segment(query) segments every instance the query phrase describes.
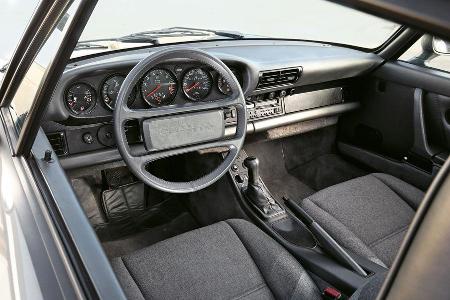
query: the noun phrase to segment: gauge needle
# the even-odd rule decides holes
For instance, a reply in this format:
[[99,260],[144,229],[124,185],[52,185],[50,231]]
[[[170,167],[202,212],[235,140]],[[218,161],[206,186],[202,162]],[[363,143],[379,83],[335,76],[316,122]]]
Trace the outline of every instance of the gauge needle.
[[161,88],[161,84],[158,84],[157,87],[148,94],[147,93],[147,97],[149,97],[153,95],[155,93]]
[[195,83],[191,86],[186,89],[186,92],[188,92],[199,85],[200,83],[201,82],[197,82]]

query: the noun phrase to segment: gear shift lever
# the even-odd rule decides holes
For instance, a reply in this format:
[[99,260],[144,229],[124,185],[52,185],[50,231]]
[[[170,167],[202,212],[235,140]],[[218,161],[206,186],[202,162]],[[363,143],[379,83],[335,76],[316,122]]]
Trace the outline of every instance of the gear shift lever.
[[260,179],[259,174],[259,160],[255,157],[247,157],[244,161],[244,165],[248,170],[248,183],[247,187],[243,189],[243,193],[246,199],[254,205],[264,216],[264,217],[269,218],[284,212],[284,211],[272,197],[264,184]]
[[244,165],[248,170],[248,178],[249,184],[256,185],[260,184],[259,183],[259,162],[258,158],[252,156],[248,157],[244,160]]

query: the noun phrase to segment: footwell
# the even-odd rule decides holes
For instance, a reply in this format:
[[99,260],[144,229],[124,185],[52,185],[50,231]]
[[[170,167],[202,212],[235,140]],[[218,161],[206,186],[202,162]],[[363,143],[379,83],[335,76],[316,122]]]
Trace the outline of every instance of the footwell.
[[336,135],[336,128],[332,126],[300,135],[277,140],[258,142],[245,145],[245,150],[248,155],[252,155],[258,157],[260,161],[260,172],[262,178],[274,197],[280,200],[283,196],[287,196],[292,199],[303,199],[317,191],[338,183],[367,174],[367,172],[361,168],[346,160],[337,153],[334,146]]

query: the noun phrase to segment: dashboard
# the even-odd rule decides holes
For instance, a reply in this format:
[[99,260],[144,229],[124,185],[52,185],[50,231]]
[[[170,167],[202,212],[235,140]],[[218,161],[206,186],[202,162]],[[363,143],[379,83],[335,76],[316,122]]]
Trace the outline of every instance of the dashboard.
[[[330,119],[358,107],[358,100],[352,98],[348,88],[352,80],[364,74],[380,63],[379,57],[373,54],[346,48],[316,43],[284,41],[243,41],[197,42],[188,45],[206,51],[222,60],[233,72],[240,84],[246,98],[248,115],[247,134],[266,131],[310,120],[321,120],[319,124],[328,124]],[[120,155],[115,147],[112,124],[112,117],[118,92],[125,77],[136,64],[150,53],[169,46],[157,47],[123,51],[80,59],[69,63],[56,88],[46,113],[43,129],[65,169],[119,160]],[[226,81],[210,68],[198,62],[182,59],[164,62],[144,74],[138,82],[128,100],[128,107],[150,109],[157,107],[205,101],[220,101],[227,98],[231,91]],[[142,143],[139,124],[131,122],[127,125],[127,137],[129,145]],[[224,109],[226,134],[232,135],[236,117],[236,111]]]

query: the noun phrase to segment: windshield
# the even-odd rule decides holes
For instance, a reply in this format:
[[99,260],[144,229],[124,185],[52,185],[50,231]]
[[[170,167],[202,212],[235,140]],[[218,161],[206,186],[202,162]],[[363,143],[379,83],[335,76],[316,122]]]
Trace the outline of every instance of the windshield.
[[81,37],[73,56],[81,56],[97,52],[148,45],[168,44],[184,41],[197,41],[211,39],[226,39],[265,38],[311,40],[345,44],[370,49],[376,48],[382,44],[398,29],[399,25],[355,10],[322,0],[282,0],[278,1],[260,0],[232,0],[222,1],[200,0],[166,0],[158,3],[146,0],[99,0],[97,5]]

